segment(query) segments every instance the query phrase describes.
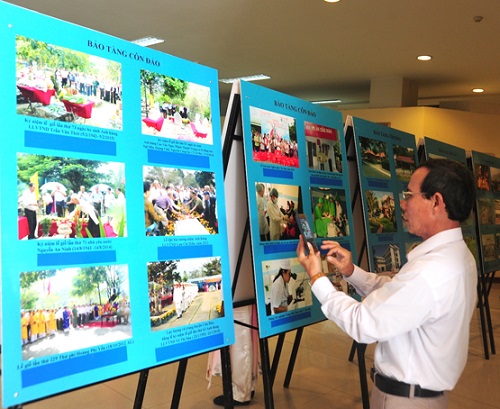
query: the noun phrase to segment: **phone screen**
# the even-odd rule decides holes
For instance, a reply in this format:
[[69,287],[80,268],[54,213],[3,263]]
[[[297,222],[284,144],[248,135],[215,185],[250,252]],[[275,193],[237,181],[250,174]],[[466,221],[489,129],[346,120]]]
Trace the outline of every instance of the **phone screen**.
[[[306,241],[307,242],[311,243],[315,251],[319,251],[312,231],[307,218],[304,214],[298,214],[297,220],[299,229],[302,236]],[[306,244],[305,249],[306,256],[308,253],[309,255],[309,248]]]

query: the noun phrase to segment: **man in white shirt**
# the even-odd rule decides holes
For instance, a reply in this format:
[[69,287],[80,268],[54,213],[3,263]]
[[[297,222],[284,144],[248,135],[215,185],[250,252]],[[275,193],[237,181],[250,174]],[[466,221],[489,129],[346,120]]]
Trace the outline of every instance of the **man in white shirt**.
[[31,182],[30,182],[27,189],[24,192],[21,198],[20,202],[24,208],[24,212],[26,217],[28,221],[29,232],[28,239],[36,239],[35,234],[37,223],[37,217],[38,203],[36,198],[35,185]]
[[447,408],[447,391],[454,388],[465,366],[468,349],[470,319],[476,303],[477,269],[475,261],[463,240],[460,222],[466,220],[475,200],[475,185],[473,175],[463,165],[444,159],[434,159],[424,163],[413,174],[401,203],[403,219],[409,231],[425,240],[408,254],[408,261],[394,278],[366,272],[353,264],[351,253],[334,241],[323,241],[322,249],[328,251],[327,261],[339,270],[364,298],[361,303],[336,290],[322,272],[320,258],[308,243],[311,254],[305,255],[304,240],[300,240],[297,250],[298,257],[310,277],[313,292],[321,303],[324,314],[359,343],[378,343],[375,350],[373,378],[374,382],[370,405],[371,409],[438,408]]

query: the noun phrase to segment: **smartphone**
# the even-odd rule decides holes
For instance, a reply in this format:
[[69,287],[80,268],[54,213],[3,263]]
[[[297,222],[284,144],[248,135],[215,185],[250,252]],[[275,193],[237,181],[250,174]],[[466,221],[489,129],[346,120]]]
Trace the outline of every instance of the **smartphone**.
[[[303,238],[307,242],[311,243],[315,252],[317,252],[318,248],[312,231],[307,218],[306,214],[297,214],[297,223],[301,234]],[[305,250],[305,254],[308,255],[309,253],[309,248],[306,243]]]

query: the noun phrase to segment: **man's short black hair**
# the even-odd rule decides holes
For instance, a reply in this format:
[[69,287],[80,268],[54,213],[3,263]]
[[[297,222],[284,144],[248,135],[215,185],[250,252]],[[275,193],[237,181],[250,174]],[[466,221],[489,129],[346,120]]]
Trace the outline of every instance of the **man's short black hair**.
[[458,162],[447,159],[430,159],[419,166],[428,169],[429,171],[421,185],[420,191],[429,198],[439,191],[443,197],[449,219],[461,222],[465,221],[468,217],[473,207],[476,196],[476,189],[474,175],[466,166]]
[[150,186],[150,182],[146,181],[144,183],[144,193],[145,193],[150,190],[151,184]]

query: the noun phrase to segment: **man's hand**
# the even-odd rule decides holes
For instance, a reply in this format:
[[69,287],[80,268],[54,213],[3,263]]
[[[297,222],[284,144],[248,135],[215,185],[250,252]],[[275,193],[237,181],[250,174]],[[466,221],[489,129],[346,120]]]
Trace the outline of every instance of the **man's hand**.
[[328,250],[327,257],[326,256],[327,262],[331,264],[339,270],[342,275],[348,277],[352,274],[354,270],[354,266],[352,260],[352,256],[351,252],[344,248],[337,242],[334,241],[324,240],[321,246],[322,249]]

